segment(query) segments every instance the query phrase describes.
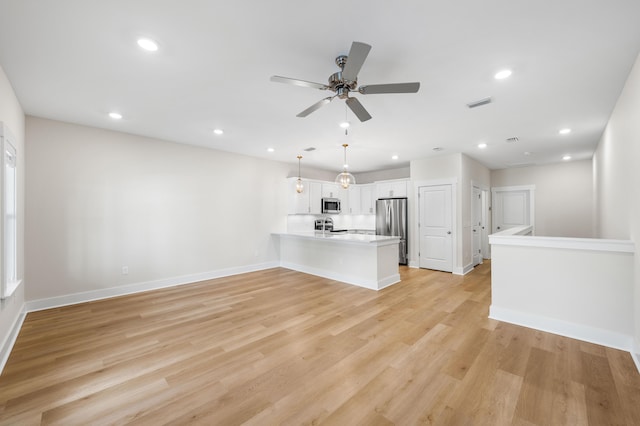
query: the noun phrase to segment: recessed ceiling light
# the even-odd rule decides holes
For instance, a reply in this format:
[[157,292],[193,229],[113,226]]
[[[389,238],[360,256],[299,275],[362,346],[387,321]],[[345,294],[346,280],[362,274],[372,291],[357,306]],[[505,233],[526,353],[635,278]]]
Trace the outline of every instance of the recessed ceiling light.
[[561,158],[565,161],[571,160],[572,157],[570,155],[566,155]]
[[270,147],[266,149],[268,150],[267,151],[271,153],[275,151],[275,149]]
[[487,147],[487,144],[485,143],[479,143],[478,146],[478,148],[483,149]]
[[217,135],[221,135],[225,133],[224,132],[222,129],[217,128],[213,130],[213,133]]
[[141,38],[137,40],[137,44],[143,49],[147,51],[154,52],[158,50],[158,44],[154,41],[150,39],[146,38]]
[[109,117],[115,120],[117,120],[122,119],[122,115],[120,113],[116,112],[111,112],[107,115],[109,115]]
[[340,127],[345,129],[350,127],[350,122],[346,121],[345,122],[341,122],[339,125]]
[[571,129],[569,128],[564,128],[560,130],[559,129],[559,134],[564,135],[571,133]]
[[392,160],[398,160],[399,156],[398,158],[398,155],[394,155],[390,158],[392,158]]
[[499,80],[507,78],[512,75],[512,71],[508,69],[506,69],[500,71],[494,75],[494,78]]

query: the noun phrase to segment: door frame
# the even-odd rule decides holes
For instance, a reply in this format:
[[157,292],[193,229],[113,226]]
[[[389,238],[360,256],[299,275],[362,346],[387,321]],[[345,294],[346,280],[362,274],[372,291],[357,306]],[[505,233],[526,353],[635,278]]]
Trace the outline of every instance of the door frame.
[[411,233],[413,235],[412,252],[410,267],[419,268],[420,261],[418,255],[419,251],[420,237],[419,223],[420,217],[419,195],[421,187],[451,185],[451,192],[452,196],[451,205],[452,243],[452,273],[458,275],[464,275],[463,268],[458,266],[458,247],[462,246],[459,240],[457,213],[458,209],[457,207],[458,183],[457,178],[443,178],[445,179],[425,180],[414,181],[414,210],[413,220],[411,222],[413,229]]
[[[488,242],[488,235],[490,234],[491,224],[491,211],[489,194],[490,190],[489,186],[473,180],[471,180],[471,191],[470,196],[471,208],[473,209],[474,198],[473,191],[474,187],[480,189],[481,199],[481,222],[483,226],[480,235],[480,243],[481,255],[480,264],[482,264],[484,259],[490,259],[490,246]],[[473,238],[473,224],[469,232],[472,240]],[[473,243],[471,243],[471,254],[473,260]],[[471,221],[473,218],[473,210],[471,212]]]
[[492,212],[491,216],[492,222],[491,227],[496,223],[495,212],[495,208],[493,208],[497,205],[496,198],[496,193],[499,192],[522,191],[529,191],[529,220],[532,227],[532,234],[530,235],[535,235],[535,185],[523,185],[519,186],[493,187],[491,189],[491,198]]

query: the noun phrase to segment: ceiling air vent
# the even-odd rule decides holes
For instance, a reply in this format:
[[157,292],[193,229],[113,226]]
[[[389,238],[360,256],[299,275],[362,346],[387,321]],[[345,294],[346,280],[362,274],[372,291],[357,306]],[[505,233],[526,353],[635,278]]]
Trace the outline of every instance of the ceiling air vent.
[[471,102],[467,104],[468,108],[474,108],[488,104],[492,102],[492,98],[491,97],[488,97],[481,99]]
[[314,147],[309,147],[305,149],[304,150],[304,151],[309,152],[316,150],[316,148]]
[[518,137],[509,137],[511,138],[507,138],[506,141],[508,143],[512,143],[520,141]]

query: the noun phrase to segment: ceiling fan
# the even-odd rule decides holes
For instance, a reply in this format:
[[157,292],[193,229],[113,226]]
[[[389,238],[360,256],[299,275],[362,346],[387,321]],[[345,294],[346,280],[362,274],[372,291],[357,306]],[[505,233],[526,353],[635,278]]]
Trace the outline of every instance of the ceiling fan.
[[323,99],[298,114],[297,117],[305,117],[332,101],[336,97],[346,100],[346,104],[350,108],[360,121],[364,122],[372,118],[371,116],[357,98],[348,96],[351,91],[356,91],[362,95],[392,93],[416,93],[420,86],[420,82],[403,83],[381,84],[358,86],[357,76],[369,53],[371,46],[367,44],[353,41],[348,56],[342,55],[338,56],[335,61],[341,70],[331,75],[328,80],[328,84],[324,84],[278,76],[271,76],[270,81],[324,90],[331,90],[336,94]]

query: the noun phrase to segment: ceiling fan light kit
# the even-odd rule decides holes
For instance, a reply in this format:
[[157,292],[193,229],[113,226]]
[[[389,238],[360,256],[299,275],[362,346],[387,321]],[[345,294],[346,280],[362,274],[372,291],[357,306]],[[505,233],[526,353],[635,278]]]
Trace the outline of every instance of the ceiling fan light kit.
[[357,76],[371,49],[371,45],[353,41],[348,55],[339,55],[335,61],[340,70],[329,77],[328,84],[323,84],[285,77],[277,76],[272,76],[270,81],[323,90],[331,90],[334,94],[319,101],[299,113],[296,117],[305,117],[322,107],[328,104],[336,97],[345,100],[346,104],[361,122],[369,120],[371,116],[358,99],[349,96],[350,92],[357,92],[363,95],[397,93],[416,93],[420,86],[420,82],[381,84],[362,86],[358,86]]
[[335,183],[339,184],[343,189],[348,189],[349,185],[352,185],[356,183],[355,177],[347,171],[348,164],[346,158],[346,149],[348,146],[348,144],[343,144],[344,152],[344,156],[343,171],[337,175],[336,180],[335,178]]

